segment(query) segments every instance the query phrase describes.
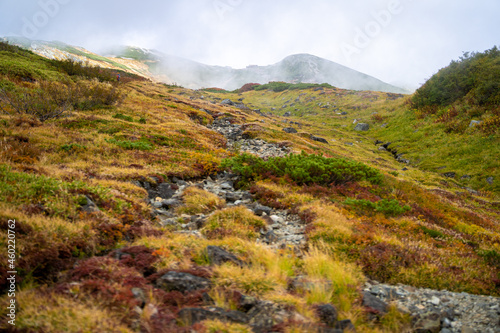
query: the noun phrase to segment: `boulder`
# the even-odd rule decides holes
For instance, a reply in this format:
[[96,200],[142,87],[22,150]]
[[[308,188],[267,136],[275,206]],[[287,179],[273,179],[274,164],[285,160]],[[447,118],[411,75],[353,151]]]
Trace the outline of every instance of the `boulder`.
[[357,124],[354,129],[354,130],[359,131],[368,131],[370,127],[369,128],[369,124],[363,123],[357,123]]
[[224,99],[220,104],[224,105],[228,105],[233,106],[235,103],[229,99]]
[[323,305],[318,305],[316,308],[316,312],[321,322],[325,324],[330,327],[334,327],[336,325],[338,318],[338,312],[336,308],[332,305],[330,304],[321,304]]
[[207,245],[206,250],[210,263],[216,265],[220,265],[224,263],[229,262],[234,263],[234,264],[239,266],[243,266],[244,263],[233,254],[217,246],[208,246]]
[[284,112],[286,113],[282,116],[286,117],[290,117],[291,116],[291,112],[290,111],[286,111],[288,112]]
[[363,298],[362,302],[363,306],[369,309],[373,314],[378,315],[383,315],[387,313],[389,308],[388,304],[379,299],[371,293],[369,292],[364,292],[363,294]]
[[282,130],[287,133],[293,134],[298,132],[295,128],[289,127],[285,128]]
[[253,210],[255,214],[261,216],[265,213],[265,214],[270,215],[272,208],[258,204],[257,203],[253,209]]
[[214,308],[216,307],[207,309],[203,308],[185,308],[178,312],[178,316],[180,321],[184,324],[190,326],[198,322],[206,320],[217,320],[225,322],[232,322],[237,323],[244,324],[248,323],[249,319],[245,313],[238,311],[226,311],[220,308]]
[[209,288],[211,284],[210,280],[187,273],[171,271],[161,276],[161,277],[156,280],[156,286],[166,291],[170,291],[189,292],[196,290],[205,289]]
[[312,135],[311,136],[310,138],[315,141],[323,143],[328,144],[328,141],[326,139]]

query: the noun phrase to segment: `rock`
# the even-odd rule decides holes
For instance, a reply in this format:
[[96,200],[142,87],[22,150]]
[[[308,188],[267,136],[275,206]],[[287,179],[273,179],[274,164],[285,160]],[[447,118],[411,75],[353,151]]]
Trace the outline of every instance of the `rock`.
[[485,180],[489,183],[488,184],[492,185],[494,181],[494,177],[489,177]]
[[226,190],[232,190],[234,185],[235,184],[231,181],[226,181],[221,184],[220,183],[220,188]]
[[143,290],[139,288],[132,288],[131,291],[135,299],[139,301],[140,305],[139,303],[140,308],[144,308],[145,305],[147,300]]
[[228,105],[233,106],[235,103],[229,99],[225,99],[219,104],[224,105]]
[[473,120],[472,119],[469,125],[469,127],[473,127],[477,125],[481,124],[481,121]]
[[357,123],[357,124],[354,129],[354,130],[359,131],[368,131],[370,127],[369,128],[369,124],[363,123]]
[[416,320],[414,326],[415,332],[420,333],[436,333],[440,332],[441,328],[441,323],[440,314],[433,312],[428,312],[415,318]]
[[257,203],[253,209],[253,210],[255,214],[261,216],[265,213],[266,215],[270,215],[272,208],[258,204]]
[[[86,200],[86,204],[82,205],[81,208],[82,211],[87,213],[91,213],[98,212],[99,210],[95,203],[87,196],[84,196],[85,200]],[[158,208],[160,208],[159,206]]]
[[211,284],[208,279],[192,275],[193,274],[171,271],[162,276],[156,280],[156,286],[166,291],[178,291],[183,293],[192,291],[197,290],[209,288]]
[[229,262],[233,263],[238,266],[243,266],[244,262],[239,259],[233,254],[217,246],[207,246],[206,249],[207,254],[211,264],[218,265],[220,265],[224,263]]
[[178,312],[179,321],[180,319],[183,324],[190,326],[198,322],[206,320],[219,320],[225,322],[232,322],[244,324],[248,323],[249,319],[246,314],[238,311],[227,311],[227,312],[220,308],[210,308],[206,309],[202,308],[185,308]]
[[318,305],[316,308],[316,312],[321,322],[325,324],[330,327],[334,327],[337,322],[338,318],[338,312],[336,308],[332,305],[330,304],[321,304],[323,305]]
[[430,301],[430,303],[436,306],[438,306],[440,303],[440,299],[438,297],[434,296],[433,296]]
[[476,331],[472,328],[468,326],[462,326],[461,331],[461,333],[476,333]]
[[387,149],[382,146],[377,149],[380,151],[387,151]]
[[323,143],[328,144],[328,141],[326,139],[312,135],[311,136],[310,138],[315,141]]
[[388,304],[382,301],[372,294],[373,293],[368,292],[364,292],[363,294],[363,298],[362,302],[363,306],[369,308],[374,314],[379,315],[383,315],[387,313],[388,311]]
[[165,199],[161,201],[161,207],[168,208],[166,209],[171,209],[180,205],[181,203],[182,202],[178,199]]
[[342,332],[346,330],[347,330],[350,332],[356,332],[356,330],[354,324],[348,319],[344,320],[342,320],[336,323],[335,328],[341,330]]
[[447,172],[443,174],[445,177],[450,178],[455,178],[456,174],[455,172]]
[[290,117],[291,116],[291,112],[290,111],[286,111],[288,112],[284,112],[286,113],[282,116],[285,117]]
[[287,133],[294,134],[294,133],[298,133],[298,131],[296,129],[291,127],[286,127],[288,128],[284,128],[283,131]]

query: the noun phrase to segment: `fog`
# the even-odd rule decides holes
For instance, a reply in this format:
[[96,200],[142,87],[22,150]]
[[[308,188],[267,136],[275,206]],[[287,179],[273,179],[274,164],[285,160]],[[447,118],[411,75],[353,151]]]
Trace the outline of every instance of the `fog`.
[[148,1],[42,0],[0,0],[0,36],[23,36],[31,39],[60,41],[99,52],[116,45],[131,45],[155,49],[165,53],[208,64],[241,68],[251,65],[267,65],[275,63],[292,54],[309,53],[338,63],[396,85],[413,88],[417,87],[433,74],[466,51],[483,51],[499,44],[500,21],[497,16],[500,11],[500,0],[418,0],[357,0],[352,1],[330,0],[276,0],[272,1],[252,0],[152,0]]

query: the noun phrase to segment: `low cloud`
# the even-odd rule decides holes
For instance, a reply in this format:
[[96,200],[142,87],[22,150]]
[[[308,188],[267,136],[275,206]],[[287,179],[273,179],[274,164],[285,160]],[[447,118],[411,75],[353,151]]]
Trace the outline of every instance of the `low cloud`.
[[[35,1],[3,1],[0,5],[0,35],[26,35],[31,39],[57,40],[97,51],[124,44],[156,49],[166,53],[213,65],[230,66],[241,68],[251,64],[265,65],[275,63],[293,53],[309,53],[331,60],[386,81],[416,87],[438,70],[460,56],[463,51],[481,51],[493,47],[498,41],[500,22],[495,16],[500,10],[500,2],[491,0],[466,1],[366,0],[348,2],[337,0],[286,1],[238,0],[195,0],[189,1],[171,0],[167,1],[153,0],[139,3],[135,1],[57,0],[39,0]],[[351,47],[350,52],[346,52],[346,47]]]

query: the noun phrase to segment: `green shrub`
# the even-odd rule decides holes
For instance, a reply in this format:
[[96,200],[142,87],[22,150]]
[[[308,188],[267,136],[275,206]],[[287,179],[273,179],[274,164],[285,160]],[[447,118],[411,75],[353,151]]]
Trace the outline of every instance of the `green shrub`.
[[140,150],[153,150],[154,146],[147,140],[143,139],[136,141],[122,140],[118,140],[114,138],[106,140],[106,142],[114,144],[122,148],[129,150],[135,150],[133,149]]
[[7,114],[24,114],[36,116],[41,122],[61,116],[71,105],[71,87],[57,82],[44,82],[39,83],[35,89],[31,89],[22,87],[18,87],[0,88],[0,109]]
[[364,199],[353,199],[349,198],[344,201],[345,205],[351,206],[361,213],[374,212],[378,212],[388,216],[398,216],[403,214],[411,209],[408,205],[401,206],[397,200],[393,200],[383,199],[375,203]]
[[374,184],[380,184],[382,180],[382,175],[375,169],[358,162],[353,161],[340,158],[327,158],[320,155],[310,155],[303,152],[302,154],[291,154],[285,157],[273,157],[266,161],[256,156],[245,153],[230,159],[223,160],[221,167],[230,169],[242,176],[244,182],[266,176],[283,177],[290,179],[299,185],[307,184],[336,185],[354,181],[367,180]]
[[124,115],[120,113],[115,113],[117,114],[113,115],[113,118],[117,119],[121,119],[129,122],[133,122],[133,118],[129,116]]

